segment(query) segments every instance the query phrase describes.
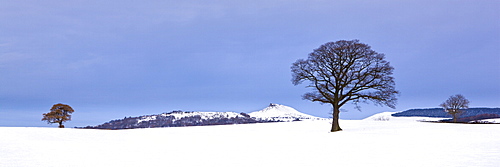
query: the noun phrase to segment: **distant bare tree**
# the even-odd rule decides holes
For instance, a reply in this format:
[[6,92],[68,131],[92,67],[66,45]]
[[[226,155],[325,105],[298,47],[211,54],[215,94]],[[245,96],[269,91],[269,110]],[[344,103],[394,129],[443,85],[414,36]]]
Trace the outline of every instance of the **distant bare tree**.
[[59,128],[64,128],[63,122],[65,122],[71,120],[71,115],[69,115],[75,111],[68,105],[58,103],[60,104],[56,104],[51,108],[49,113],[44,113],[43,116],[42,121],[46,121],[50,124],[54,123],[58,123],[59,124]]
[[456,124],[458,116],[464,112],[465,110],[463,109],[468,109],[469,102],[463,95],[459,94],[453,96],[451,96],[443,103],[439,105],[444,108],[444,111],[453,116],[453,120]]
[[296,85],[300,84],[304,81],[310,81],[307,87],[313,88],[313,91],[303,95],[303,99],[310,100],[314,102],[327,103],[332,105],[333,109],[333,119],[331,132],[342,130],[339,125],[338,119],[339,119],[340,108],[348,102],[353,102],[356,106],[360,102],[371,101],[378,105],[385,105],[394,109],[397,101],[396,95],[400,93],[395,90],[395,82],[392,76],[394,68],[385,60],[385,56],[372,50],[370,46],[359,42],[359,40],[350,40],[352,41],[340,40],[342,41],[330,42],[323,45],[311,52],[306,60],[300,59],[295,62],[291,67],[292,75],[292,83]]

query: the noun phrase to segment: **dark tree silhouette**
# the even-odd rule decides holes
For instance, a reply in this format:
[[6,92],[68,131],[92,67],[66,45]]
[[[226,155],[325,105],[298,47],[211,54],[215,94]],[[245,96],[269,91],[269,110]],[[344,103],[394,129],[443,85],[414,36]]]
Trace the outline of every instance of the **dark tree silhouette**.
[[42,121],[46,121],[50,124],[54,123],[58,123],[59,124],[59,128],[64,128],[63,122],[65,122],[71,120],[71,115],[69,115],[75,111],[68,105],[59,103],[60,104],[56,104],[51,108],[49,113],[44,113],[43,116]]
[[456,124],[458,116],[464,112],[466,108],[467,110],[468,108],[469,102],[463,95],[459,94],[453,96],[451,96],[444,102],[441,104],[439,105],[444,108],[444,111],[453,116],[453,120]]
[[307,87],[313,88],[313,91],[303,95],[303,99],[309,100],[316,102],[331,104],[333,108],[333,119],[331,132],[342,130],[339,125],[338,119],[339,119],[340,108],[350,101],[356,105],[360,102],[372,101],[377,105],[385,105],[394,109],[397,101],[396,95],[400,93],[395,90],[395,82],[392,76],[394,68],[385,59],[384,55],[371,50],[371,47],[356,40],[347,41],[341,40],[336,42],[329,42],[321,46],[310,53],[307,60],[299,59],[291,66],[292,76],[292,83],[296,85],[300,84],[304,81],[310,81]]

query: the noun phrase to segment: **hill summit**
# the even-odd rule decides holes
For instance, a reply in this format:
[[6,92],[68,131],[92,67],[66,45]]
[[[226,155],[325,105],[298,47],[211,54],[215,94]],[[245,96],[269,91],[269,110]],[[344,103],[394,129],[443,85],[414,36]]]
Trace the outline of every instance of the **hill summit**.
[[283,105],[271,103],[270,105],[262,110],[250,113],[248,114],[253,118],[254,118],[258,120],[275,121],[284,122],[296,121],[305,120],[319,120],[324,118],[315,117],[307,114],[302,113],[291,107],[290,107]]

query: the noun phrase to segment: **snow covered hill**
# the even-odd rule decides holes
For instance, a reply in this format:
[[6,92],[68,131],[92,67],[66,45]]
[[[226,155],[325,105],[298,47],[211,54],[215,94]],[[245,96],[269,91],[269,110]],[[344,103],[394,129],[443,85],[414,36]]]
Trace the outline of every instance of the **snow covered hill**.
[[324,120],[324,118],[315,117],[307,114],[302,113],[294,109],[294,108],[283,105],[271,103],[268,107],[262,110],[250,113],[249,114],[252,118],[256,118],[257,120],[261,120],[279,122],[301,121],[304,120]]
[[444,124],[419,122],[397,117],[388,121],[358,120],[339,120],[343,131],[330,133],[330,120],[285,122],[215,126],[193,126],[189,127],[134,129],[113,131],[109,130],[58,128],[0,127],[0,166],[12,167],[49,166],[55,167],[148,166],[172,166],[265,167],[285,166],[289,167],[320,166],[337,166],[414,167],[469,166],[496,167],[500,165],[500,126],[492,124]]
[[100,125],[94,126],[88,126],[84,128],[91,129],[124,129],[145,128],[168,127],[198,126],[215,125],[237,124],[256,123],[260,122],[251,117],[247,114],[243,113],[227,112],[195,112],[173,111],[173,112],[154,115],[150,115],[135,117],[127,117],[123,119],[113,120]]
[[307,120],[323,120],[320,118],[301,113],[293,108],[287,106],[276,104],[271,104],[270,106],[260,111],[257,111],[249,114],[232,112],[195,112],[175,111],[168,113],[135,117],[127,117],[122,119],[114,120],[95,126],[90,126],[84,127],[90,129],[125,129],[144,128],[167,127],[199,126],[214,125],[240,124],[255,123],[280,122],[285,122]]

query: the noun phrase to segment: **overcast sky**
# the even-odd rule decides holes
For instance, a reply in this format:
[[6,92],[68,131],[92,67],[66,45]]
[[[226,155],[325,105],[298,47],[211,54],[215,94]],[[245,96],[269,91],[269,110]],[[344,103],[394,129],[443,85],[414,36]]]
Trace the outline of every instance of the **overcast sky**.
[[251,112],[265,108],[270,103],[277,103],[293,107],[302,112],[316,116],[329,117],[331,106],[302,100],[301,95],[309,91],[304,85],[294,86],[291,82],[290,65],[298,59],[307,58],[308,54],[326,42],[357,39],[371,46],[373,50],[384,54],[395,70],[396,89],[401,92],[396,109],[363,104],[361,113],[351,106],[344,106],[340,119],[360,119],[378,112],[389,111],[400,111],[412,108],[436,107],[450,96],[460,93],[470,100],[471,107],[500,107],[500,1],[488,0],[422,0],[408,1],[322,0],[292,1],[288,0],[152,1],[32,1],[2,0],[0,4],[0,126],[53,126],[40,121],[42,116],[56,103],[68,104],[74,108],[73,120],[66,123],[66,127],[97,125],[113,119],[182,110],[187,111],[224,111]]

